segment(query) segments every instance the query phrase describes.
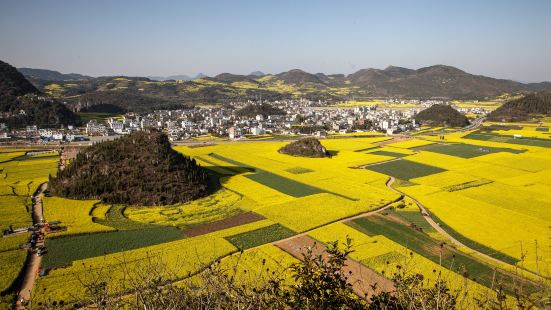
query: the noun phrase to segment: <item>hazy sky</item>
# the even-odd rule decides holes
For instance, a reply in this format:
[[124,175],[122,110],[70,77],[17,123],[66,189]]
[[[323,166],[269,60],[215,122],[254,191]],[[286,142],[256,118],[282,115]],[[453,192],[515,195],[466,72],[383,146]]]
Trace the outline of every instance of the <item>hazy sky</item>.
[[256,70],[273,73],[299,68],[310,72],[350,73],[363,68],[384,68],[389,65],[417,68],[435,64],[453,65],[471,73],[524,81],[551,80],[551,0],[503,1],[445,1],[337,1],[261,1],[211,1],[205,0],[183,1],[98,1],[58,0],[46,1],[0,0],[0,59],[18,67],[49,68],[65,73],[74,72],[92,75],[163,75],[204,73],[212,75],[224,72],[246,74]]

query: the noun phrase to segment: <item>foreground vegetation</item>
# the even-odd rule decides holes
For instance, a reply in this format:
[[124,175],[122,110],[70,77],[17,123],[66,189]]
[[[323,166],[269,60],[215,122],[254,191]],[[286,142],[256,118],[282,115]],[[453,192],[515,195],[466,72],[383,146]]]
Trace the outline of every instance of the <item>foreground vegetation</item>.
[[[359,295],[354,292],[354,284],[348,280],[354,274],[345,271],[347,257],[354,253],[351,238],[343,242],[329,242],[326,250],[317,255],[316,247],[303,249],[301,260],[285,259],[274,260],[274,251],[266,248],[256,253],[264,256],[252,256],[236,253],[236,260],[217,260],[205,265],[201,272],[188,281],[175,283],[170,281],[172,266],[156,260],[148,260],[137,269],[127,269],[124,264],[118,267],[129,281],[125,283],[111,277],[113,270],[101,270],[87,269],[87,273],[82,275],[79,281],[86,289],[85,297],[78,303],[71,303],[64,300],[48,299],[42,302],[33,301],[33,308],[79,308],[91,304],[101,309],[137,308],[154,309],[346,309],[467,309],[471,308],[492,309],[521,309],[544,308],[550,305],[550,291],[544,291],[531,295],[517,292],[512,296],[505,295],[498,283],[494,289],[487,291],[476,291],[465,284],[459,288],[451,288],[441,272],[437,274],[434,280],[427,279],[423,274],[407,272],[406,265],[397,265],[390,277],[392,282],[392,290],[378,290],[374,285],[372,294]],[[109,289],[114,285],[119,285],[129,294],[113,295]],[[470,294],[474,298],[466,298]]]

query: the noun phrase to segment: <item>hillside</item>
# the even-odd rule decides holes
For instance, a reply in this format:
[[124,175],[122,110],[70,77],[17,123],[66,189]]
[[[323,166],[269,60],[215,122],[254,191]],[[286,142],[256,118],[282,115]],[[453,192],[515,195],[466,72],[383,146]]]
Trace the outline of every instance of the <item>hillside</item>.
[[115,140],[96,144],[79,153],[76,158],[65,170],[58,172],[57,176],[50,179],[49,188],[54,195],[77,199],[100,199],[107,203],[115,203],[145,205],[164,205],[185,202],[208,195],[208,178],[204,169],[197,165],[195,161],[173,150],[165,134],[155,131],[134,133]]
[[74,73],[64,74],[57,71],[44,69],[24,68],[16,68],[19,72],[28,78],[32,78],[45,80],[52,81],[59,81],[82,80],[86,80],[94,78],[92,77]]
[[507,102],[497,109],[490,113],[487,117],[489,120],[498,121],[520,121],[528,119],[532,115],[540,115],[551,116],[551,92],[541,92],[539,93],[535,93],[529,94],[518,99],[512,100]]
[[45,96],[34,86],[15,68],[4,62],[0,61],[0,113],[0,123],[4,123],[13,128],[20,128],[29,125],[37,125],[40,127],[57,127],[71,124],[76,125],[80,124],[80,118],[71,111],[63,104]]
[[325,157],[329,157],[329,152],[325,148],[319,141],[318,139],[310,137],[296,141],[286,145],[279,150],[279,152],[285,154],[294,156],[309,157],[316,158]]
[[437,126],[458,127],[466,126],[470,123],[467,118],[459,112],[450,106],[441,104],[437,104],[420,112],[415,116],[415,120],[421,124]]
[[269,104],[250,104],[236,111],[237,116],[243,116],[254,117],[257,115],[262,115],[265,117],[269,115],[284,115],[287,113],[286,112]]
[[454,67],[442,65],[436,65],[415,70],[401,67],[390,66],[385,69],[362,69],[349,75],[339,74],[310,73],[297,69],[291,70],[277,74],[262,74],[258,72],[248,75],[225,73],[212,77],[201,75],[190,79],[186,76],[162,77],[153,77],[153,80],[145,77],[131,77],[117,76],[54,82],[29,75],[32,83],[48,94],[75,104],[84,96],[109,98],[110,96],[121,99],[116,102],[101,102],[115,104],[129,111],[150,110],[165,104],[137,104],[133,98],[122,98],[116,93],[129,93],[143,97],[150,101],[154,99],[172,103],[225,103],[229,101],[253,99],[279,100],[289,98],[305,98],[333,102],[361,98],[386,97],[413,98],[480,99],[499,96],[505,93],[517,93],[546,90],[551,91],[551,82],[546,82],[525,84],[517,82],[471,74]]

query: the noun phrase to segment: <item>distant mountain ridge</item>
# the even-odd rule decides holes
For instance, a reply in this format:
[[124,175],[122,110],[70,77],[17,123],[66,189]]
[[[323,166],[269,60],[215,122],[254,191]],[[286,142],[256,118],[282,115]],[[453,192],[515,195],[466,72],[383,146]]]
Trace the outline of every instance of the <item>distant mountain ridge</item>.
[[[260,98],[268,100],[277,100],[293,98],[302,98],[332,102],[387,97],[421,99],[469,100],[491,98],[507,93],[512,94],[551,90],[551,82],[525,83],[471,74],[452,66],[436,65],[417,69],[390,66],[384,69],[362,69],[350,74],[337,74],[311,73],[298,69],[294,69],[276,74],[265,74],[257,71],[247,75],[224,73],[211,77],[200,74],[192,79],[185,75],[165,77],[100,77],[89,80],[73,80],[65,84],[53,85],[57,89],[53,92],[49,81],[32,78],[31,82],[42,91],[51,93],[61,99],[78,104],[83,104],[81,98],[88,98],[84,104],[92,104],[99,101],[93,98],[100,97],[103,104],[116,104],[129,111],[135,110],[136,104],[131,101],[123,102],[126,98],[134,100],[136,96],[142,98],[139,110],[149,109],[169,104],[194,103],[224,103],[237,100],[255,100]],[[110,98],[117,98],[117,102],[110,102]],[[121,92],[127,95],[120,96]]]
[[17,68],[17,70],[25,76],[35,78],[52,81],[56,81],[79,80],[86,80],[94,78],[92,77],[74,73],[64,74],[57,71],[45,69],[23,68]]
[[198,73],[198,74],[192,77],[193,76],[185,75],[186,74],[181,75],[161,76],[148,76],[146,77],[152,80],[163,81],[175,80],[176,81],[180,80],[185,81],[189,81],[206,77],[208,76],[202,73]]

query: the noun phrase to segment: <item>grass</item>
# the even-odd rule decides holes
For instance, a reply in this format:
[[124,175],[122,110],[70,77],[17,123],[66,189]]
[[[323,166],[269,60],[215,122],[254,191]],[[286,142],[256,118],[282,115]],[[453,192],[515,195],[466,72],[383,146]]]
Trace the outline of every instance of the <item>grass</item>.
[[227,240],[239,249],[244,250],[290,237],[296,234],[295,232],[288,228],[279,224],[275,224],[270,226],[265,227],[251,231],[242,233],[224,238]]
[[442,172],[447,170],[440,168],[419,163],[402,159],[399,160],[391,161],[373,165],[367,166],[366,169],[384,174],[389,175],[402,180],[407,180],[411,179],[425,176]]
[[525,152],[525,150],[519,150],[508,148],[503,148],[484,146],[468,144],[457,143],[442,145],[443,144],[432,145],[428,145],[420,148],[424,150],[437,153],[459,157],[464,158],[472,158],[484,155],[501,152],[506,152],[510,153],[517,154]]
[[73,261],[141,248],[181,239],[182,235],[178,229],[170,227],[156,227],[158,228],[130,230],[83,235],[60,238],[48,239],[46,244],[48,249],[48,254],[43,257],[43,267],[47,269],[69,265]]
[[[447,246],[441,247],[441,241],[434,239],[423,233],[394,221],[381,216],[372,216],[354,220],[348,225],[370,236],[382,235],[398,243],[403,245],[426,258],[436,263],[441,264],[448,269],[463,273],[468,277],[488,287],[492,286],[494,282],[492,278],[494,274],[494,268],[478,261],[464,253],[453,250]],[[508,292],[512,292],[514,283],[517,281],[513,276],[496,269],[496,280],[503,284],[505,288]],[[528,285],[524,288],[535,293],[538,289],[536,286]]]

